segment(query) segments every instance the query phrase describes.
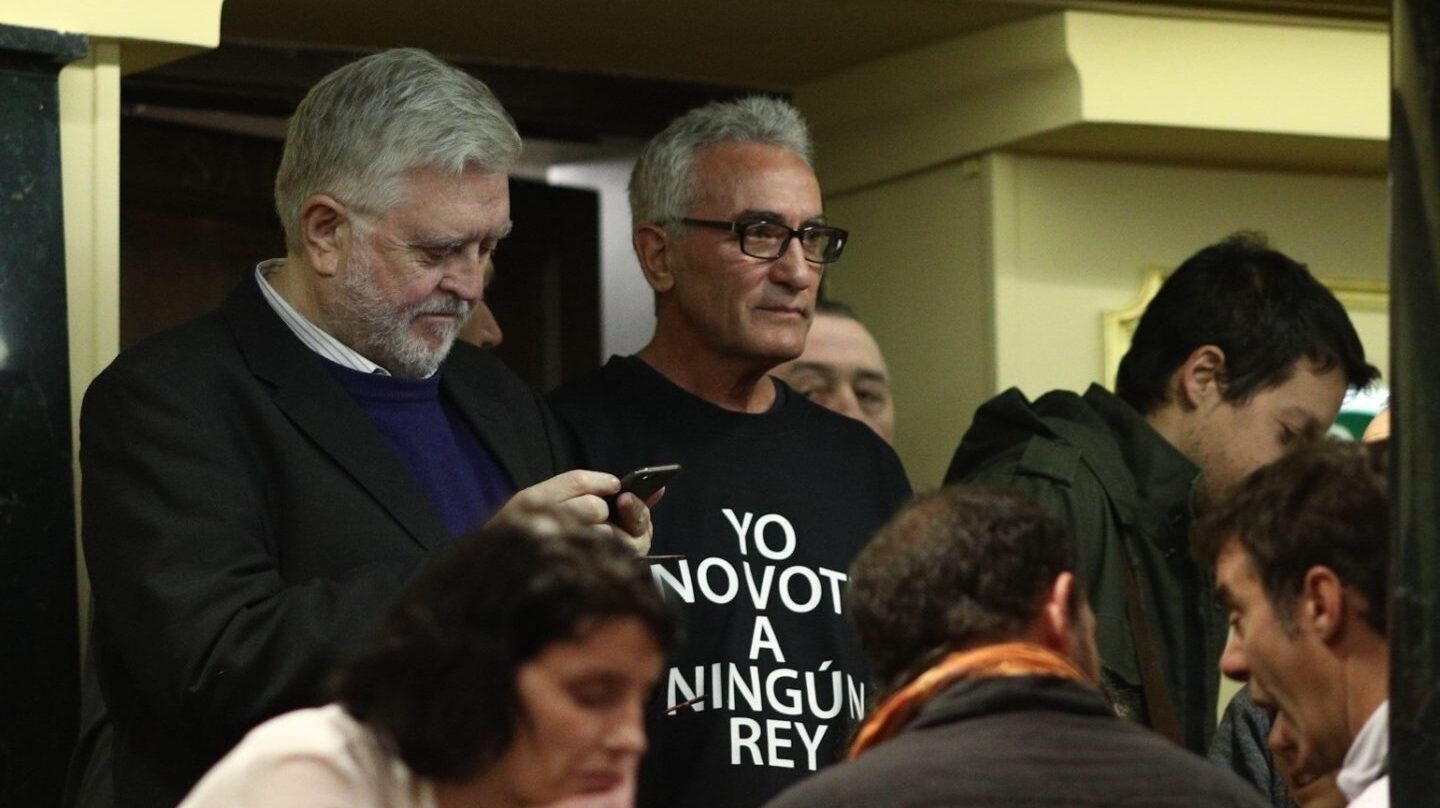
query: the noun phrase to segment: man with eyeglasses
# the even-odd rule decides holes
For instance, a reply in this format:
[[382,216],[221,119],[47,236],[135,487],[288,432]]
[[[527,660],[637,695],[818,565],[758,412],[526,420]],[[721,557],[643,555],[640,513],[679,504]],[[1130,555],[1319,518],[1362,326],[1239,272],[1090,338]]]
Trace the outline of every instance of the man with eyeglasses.
[[803,351],[822,274],[843,252],[847,233],[825,221],[806,125],[790,103],[752,97],[700,107],[680,117],[645,147],[630,180],[633,244],[656,299],[657,324],[653,339],[635,356],[613,357],[597,374],[564,387],[552,396],[551,405],[572,430],[589,467],[621,474],[642,466],[677,463],[683,467],[655,508],[654,572],[658,585],[683,612],[686,640],[671,657],[649,720],[650,752],[642,763],[637,804],[643,808],[747,808],[762,804],[788,785],[839,759],[851,728],[866,709],[866,671],[843,615],[843,593],[850,563],[865,541],[910,493],[896,454],[864,424],[817,406],[767,374]]
[[[567,447],[542,401],[489,352],[454,342],[467,318],[481,305],[492,253],[511,228],[507,173],[520,151],[520,137],[499,101],[480,81],[423,51],[404,49],[369,55],[326,76],[303,99],[290,122],[276,185],[276,210],[286,231],[287,254],[247,271],[222,308],[125,351],[86,391],[81,420],[84,544],[96,604],[91,656],[113,725],[113,769],[107,769],[107,723],[98,699],[87,698],[86,730],[71,768],[79,776],[66,803],[131,808],[175,806],[206,769],[255,726],[282,712],[323,702],[325,670],[369,635],[402,587],[433,554],[509,505],[557,507],[593,524],[607,520],[605,498],[620,491],[615,475],[571,469]],[[621,495],[615,522],[641,553],[649,544],[649,511],[632,495]]]

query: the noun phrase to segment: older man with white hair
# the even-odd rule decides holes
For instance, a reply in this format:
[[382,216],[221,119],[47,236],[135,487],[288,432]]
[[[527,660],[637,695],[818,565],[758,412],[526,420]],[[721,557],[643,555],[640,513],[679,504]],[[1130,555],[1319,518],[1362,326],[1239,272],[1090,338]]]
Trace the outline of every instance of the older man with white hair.
[[[435,550],[513,503],[555,505],[587,522],[603,523],[620,480],[607,473],[574,470],[542,401],[488,352],[454,340],[479,305],[493,251],[511,229],[507,172],[521,149],[519,135],[499,102],[479,80],[418,50],[394,50],[365,57],[323,78],[302,101],[291,121],[274,193],[288,253],[249,272],[220,310],[146,341],[121,355],[86,392],[81,424],[84,542],[95,597],[94,656],[114,727],[114,805],[172,807],[206,769],[250,728],[279,713],[318,702],[325,667],[368,634],[400,589]],[[649,540],[649,511],[634,495],[622,495],[617,527],[643,551]]]
[[675,120],[643,150],[630,181],[634,245],[657,302],[655,336],[636,356],[613,357],[598,374],[559,390],[551,402],[578,437],[587,464],[619,474],[639,466],[678,463],[683,468],[656,509],[656,581],[683,609],[687,638],[671,658],[650,723],[651,750],[641,767],[637,804],[646,808],[745,808],[760,805],[786,786],[840,757],[849,728],[865,710],[865,669],[842,613],[846,571],[859,548],[910,492],[895,452],[863,424],[816,405],[767,374],[803,351],[822,274],[841,255],[847,233],[825,220],[806,127],[795,107],[774,98],[752,97],[700,107]]

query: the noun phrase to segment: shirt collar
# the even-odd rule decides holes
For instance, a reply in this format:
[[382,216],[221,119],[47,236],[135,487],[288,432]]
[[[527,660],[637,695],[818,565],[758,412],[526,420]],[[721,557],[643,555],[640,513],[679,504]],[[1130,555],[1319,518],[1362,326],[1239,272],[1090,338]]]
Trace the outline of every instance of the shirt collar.
[[1084,394],[1085,401],[1104,420],[1115,435],[1126,465],[1131,470],[1141,502],[1162,503],[1167,509],[1182,504],[1187,513],[1192,509],[1194,488],[1200,475],[1200,469],[1148,423],[1144,416],[1118,397],[1094,383]]
[[1371,714],[1350,746],[1336,780],[1337,785],[1349,800],[1353,801],[1372,783],[1384,775],[1388,768],[1388,699]]
[[305,346],[323,358],[347,368],[363,373],[390,376],[388,371],[343,343],[310,321],[293,308],[269,283],[267,276],[274,274],[284,264],[284,259],[277,258],[263,261],[256,265],[256,280],[266,301],[285,324]]

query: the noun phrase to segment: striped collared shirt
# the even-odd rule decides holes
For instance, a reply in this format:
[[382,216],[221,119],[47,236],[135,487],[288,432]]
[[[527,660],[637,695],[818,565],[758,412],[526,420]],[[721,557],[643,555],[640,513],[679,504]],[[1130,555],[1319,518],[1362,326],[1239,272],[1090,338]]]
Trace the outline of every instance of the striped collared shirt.
[[256,280],[268,304],[302,343],[323,358],[347,368],[364,373],[384,375],[391,375],[388,371],[352,349],[304,317],[273,289],[266,277],[279,269],[284,264],[284,259],[277,258],[261,262],[256,267]]

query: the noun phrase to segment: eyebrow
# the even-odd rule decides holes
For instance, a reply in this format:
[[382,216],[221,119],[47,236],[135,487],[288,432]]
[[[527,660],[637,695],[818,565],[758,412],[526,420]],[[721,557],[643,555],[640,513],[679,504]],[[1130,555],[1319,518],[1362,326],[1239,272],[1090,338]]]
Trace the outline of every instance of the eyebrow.
[[[757,220],[783,222],[785,218],[783,214],[772,210],[752,209],[747,209],[735,215],[735,221]],[[826,221],[823,213],[812,217],[802,222],[801,227],[812,225],[823,225]]]
[[458,247],[471,242],[477,242],[492,239],[499,241],[509,236],[513,229],[513,221],[507,221],[495,234],[476,232],[474,231],[457,235],[420,235],[409,242],[410,246],[426,249],[446,249]]
[[796,371],[809,372],[823,376],[833,381],[838,375],[833,367],[825,364],[813,362],[806,362],[803,361],[794,363],[792,370]]
[[855,376],[857,380],[866,381],[876,381],[888,385],[888,376],[879,371],[863,369],[856,372]]

